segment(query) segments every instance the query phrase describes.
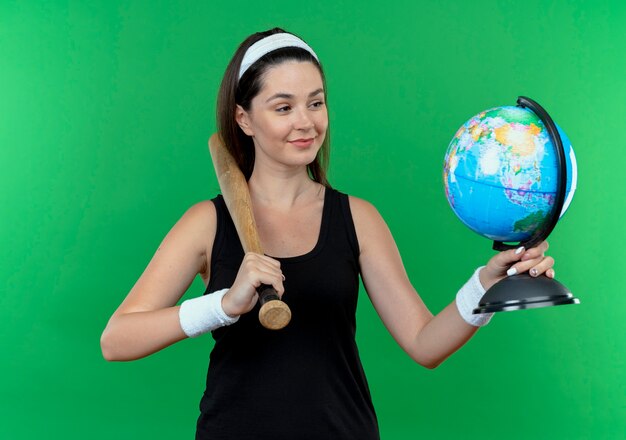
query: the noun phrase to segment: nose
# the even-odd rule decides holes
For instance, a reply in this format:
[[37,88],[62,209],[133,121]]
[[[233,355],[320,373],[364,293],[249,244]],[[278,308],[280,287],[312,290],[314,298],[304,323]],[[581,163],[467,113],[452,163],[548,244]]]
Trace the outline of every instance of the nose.
[[294,125],[294,129],[304,131],[311,129],[314,125],[311,116],[306,109],[302,109],[296,112],[295,111],[295,116],[293,124]]

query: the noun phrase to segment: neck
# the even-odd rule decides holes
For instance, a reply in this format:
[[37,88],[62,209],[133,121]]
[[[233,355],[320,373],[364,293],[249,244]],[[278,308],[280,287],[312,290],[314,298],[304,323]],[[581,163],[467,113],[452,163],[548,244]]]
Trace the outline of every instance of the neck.
[[278,208],[289,209],[300,203],[318,195],[318,193],[323,187],[318,183],[309,178],[306,168],[298,170],[285,170],[270,172],[256,172],[256,166],[248,182],[251,198],[254,202],[266,205],[271,205]]

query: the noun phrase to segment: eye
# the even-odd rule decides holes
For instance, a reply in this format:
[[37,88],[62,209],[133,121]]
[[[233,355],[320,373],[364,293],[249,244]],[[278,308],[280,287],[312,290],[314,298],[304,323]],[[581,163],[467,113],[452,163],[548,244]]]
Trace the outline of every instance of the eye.
[[323,107],[324,103],[322,100],[318,100],[320,101],[315,101],[310,104],[311,107],[315,108],[319,108]]
[[275,109],[275,111],[281,113],[285,113],[292,109],[291,108],[289,105],[281,105]]

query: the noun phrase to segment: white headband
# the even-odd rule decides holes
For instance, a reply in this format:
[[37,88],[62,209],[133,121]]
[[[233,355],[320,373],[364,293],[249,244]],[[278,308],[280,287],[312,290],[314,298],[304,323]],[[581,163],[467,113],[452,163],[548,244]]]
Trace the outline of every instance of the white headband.
[[271,35],[260,40],[255,43],[248,48],[243,58],[239,71],[239,80],[250,67],[253,64],[269,52],[286,47],[296,47],[301,48],[309,52],[315,59],[319,61],[318,57],[312,49],[303,41],[294,35],[287,33],[280,33]]

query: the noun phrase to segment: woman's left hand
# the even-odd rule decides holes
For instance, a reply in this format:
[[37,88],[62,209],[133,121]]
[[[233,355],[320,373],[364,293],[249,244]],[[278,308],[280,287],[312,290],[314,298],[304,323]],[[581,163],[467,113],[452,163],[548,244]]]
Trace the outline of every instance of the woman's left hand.
[[555,273],[553,268],[554,264],[554,258],[543,255],[549,246],[547,241],[543,241],[536,246],[527,250],[523,248],[513,249],[501,252],[492,257],[487,264],[481,271],[479,275],[482,286],[487,290],[494,284],[507,276],[528,272],[531,276],[536,277],[544,274],[550,278],[554,278]]

